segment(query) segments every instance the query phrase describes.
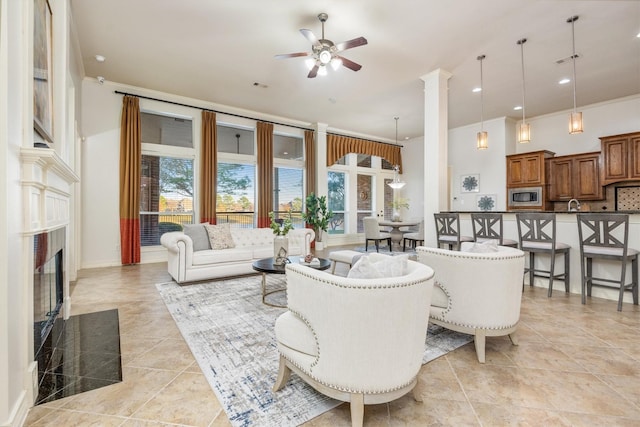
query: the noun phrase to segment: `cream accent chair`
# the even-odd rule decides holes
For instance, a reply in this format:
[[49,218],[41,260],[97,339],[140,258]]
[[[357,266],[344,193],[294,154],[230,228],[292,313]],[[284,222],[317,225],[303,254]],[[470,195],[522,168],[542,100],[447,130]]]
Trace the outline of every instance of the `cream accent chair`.
[[386,241],[388,246],[388,250],[392,252],[392,245],[391,234],[387,232],[381,232],[377,217],[364,217],[363,222],[365,234],[365,251],[369,252],[368,251],[368,244],[371,239],[375,242],[376,252],[379,252],[379,245],[380,241]]
[[418,261],[427,265],[435,271],[435,283],[430,310],[430,322],[452,330],[473,335],[477,357],[480,363],[485,363],[485,337],[509,335],[513,344],[517,345],[516,331],[520,316],[525,256],[520,249],[498,246],[498,252],[481,253],[467,252],[475,244],[467,242],[461,244],[461,251],[455,251],[421,246],[417,248]]
[[[276,392],[285,385],[292,371],[322,394],[341,401],[350,402],[352,426],[361,426],[364,418],[364,405],[385,403],[396,399],[413,390],[415,400],[421,401],[420,391],[415,388],[424,353],[428,322],[428,312],[433,284],[433,270],[417,262],[407,261],[408,273],[399,277],[373,279],[349,278],[337,276],[300,265],[288,264],[286,268],[288,311],[279,316],[274,327],[280,359],[279,373],[274,388]],[[371,260],[375,257],[392,258],[381,254],[370,254]]]

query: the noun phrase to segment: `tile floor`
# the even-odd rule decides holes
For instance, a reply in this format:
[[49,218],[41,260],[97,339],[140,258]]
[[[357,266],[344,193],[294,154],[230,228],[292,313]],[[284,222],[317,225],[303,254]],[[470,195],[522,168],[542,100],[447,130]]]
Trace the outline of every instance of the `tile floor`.
[[[581,305],[579,295],[565,295],[556,291],[551,299],[546,297],[546,289],[526,286],[524,293],[518,346],[512,346],[508,338],[487,338],[486,365],[478,364],[472,342],[422,367],[420,378],[425,382],[424,403],[417,403],[409,395],[387,405],[366,406],[365,426],[542,426],[640,426],[640,307],[625,304],[622,312],[616,312],[616,302],[593,298],[585,306]],[[229,422],[159,296],[153,284],[169,280],[165,263],[83,270],[72,287],[72,315],[118,308],[120,323],[123,382],[36,406],[28,414],[26,426],[229,426]],[[311,426],[350,426],[349,407],[345,404],[305,424]]]

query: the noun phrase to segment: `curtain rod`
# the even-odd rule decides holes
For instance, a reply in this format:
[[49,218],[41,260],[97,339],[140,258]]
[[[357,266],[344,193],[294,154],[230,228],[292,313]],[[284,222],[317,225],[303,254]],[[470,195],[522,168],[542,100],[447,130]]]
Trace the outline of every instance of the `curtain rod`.
[[332,132],[327,132],[327,135],[331,135],[345,137],[349,138],[356,139],[368,142],[372,142],[380,144],[384,144],[393,146],[403,148],[403,145],[394,143],[384,142],[371,140],[364,138],[359,137],[355,137],[348,135],[341,134]]
[[124,92],[119,91],[115,91],[116,94],[133,96],[144,99],[162,102],[170,104],[175,105],[203,110],[227,115],[246,119],[255,120],[271,124],[285,126],[298,129],[315,131],[315,129],[311,128],[293,125],[277,122],[265,120],[257,119],[253,117],[246,116],[227,112],[210,109],[198,106],[192,105],[171,101],[145,96]]

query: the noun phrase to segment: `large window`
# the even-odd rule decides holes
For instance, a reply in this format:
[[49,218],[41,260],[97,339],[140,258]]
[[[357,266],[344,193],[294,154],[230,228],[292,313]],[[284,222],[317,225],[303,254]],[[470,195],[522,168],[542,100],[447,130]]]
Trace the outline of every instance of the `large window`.
[[217,193],[216,208],[217,224],[228,223],[233,227],[248,228],[254,228],[255,196],[255,184],[256,168],[254,164],[231,163],[219,162],[217,172]]
[[142,112],[141,116],[142,162],[141,166],[140,219],[141,246],[154,246],[160,244],[160,236],[165,232],[182,230],[182,225],[192,223],[194,216],[194,181],[193,158],[192,121],[188,119]]
[[328,230],[329,234],[345,234],[345,226],[347,199],[346,173],[338,172],[328,171],[328,208],[333,211],[334,214],[330,222]]
[[274,167],[274,186],[273,184],[274,193],[273,200],[274,204],[273,208],[276,218],[282,218],[290,215],[295,228],[304,228],[304,222],[301,215],[303,206],[304,193],[303,192],[303,169],[296,168]]

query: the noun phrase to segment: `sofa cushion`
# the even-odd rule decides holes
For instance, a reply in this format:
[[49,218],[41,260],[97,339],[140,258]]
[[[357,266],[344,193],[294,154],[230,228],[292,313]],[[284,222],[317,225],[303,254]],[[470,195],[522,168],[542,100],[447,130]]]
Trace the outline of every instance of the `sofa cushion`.
[[232,262],[244,262],[252,260],[252,250],[248,248],[230,248],[232,249],[214,250],[210,250],[194,252],[193,257],[193,266],[198,265],[200,266],[205,265],[220,264]]
[[221,249],[234,248],[235,244],[231,234],[230,228],[230,224],[226,224],[214,225],[207,225],[205,226],[208,233],[211,246],[211,249]]
[[210,224],[207,221],[206,223],[196,224],[187,224],[183,225],[183,230],[184,234],[190,237],[193,243],[193,248],[194,252],[198,251],[211,249],[211,247],[208,233],[205,226]]

